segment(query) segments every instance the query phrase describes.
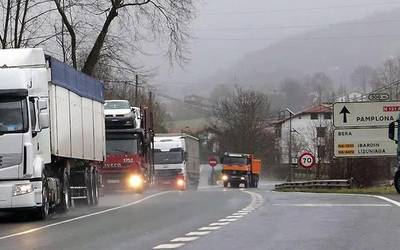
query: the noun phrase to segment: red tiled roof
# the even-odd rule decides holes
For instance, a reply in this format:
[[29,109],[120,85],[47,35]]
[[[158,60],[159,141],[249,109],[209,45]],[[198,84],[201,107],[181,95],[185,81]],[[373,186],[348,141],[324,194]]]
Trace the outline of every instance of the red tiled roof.
[[299,113],[299,114],[310,113],[331,113],[332,111],[332,105],[328,104],[322,104],[318,105],[307,108]]
[[[321,105],[317,105],[309,107],[300,112],[299,112],[292,116],[292,118],[298,117],[299,115],[315,113],[331,113],[333,112],[333,108],[332,104],[319,104]],[[290,119],[287,116],[286,118],[278,121],[273,122],[273,124],[280,124]]]

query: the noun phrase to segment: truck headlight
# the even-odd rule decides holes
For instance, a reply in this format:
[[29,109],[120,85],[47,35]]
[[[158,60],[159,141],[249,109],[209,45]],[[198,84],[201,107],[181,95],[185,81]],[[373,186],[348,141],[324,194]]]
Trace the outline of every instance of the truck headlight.
[[239,179],[244,180],[245,180],[245,177],[242,177]]
[[178,185],[176,186],[183,187],[185,183],[186,182],[182,179],[177,179],[176,184]]
[[223,181],[227,181],[228,180],[228,176],[226,175],[222,175],[222,179]]
[[33,187],[31,183],[27,183],[23,184],[15,184],[13,187],[13,196],[16,196],[26,194],[32,192],[33,192]]
[[129,179],[128,183],[130,187],[137,188],[142,186],[143,182],[143,181],[141,177],[142,176],[136,175],[131,175],[129,178]]

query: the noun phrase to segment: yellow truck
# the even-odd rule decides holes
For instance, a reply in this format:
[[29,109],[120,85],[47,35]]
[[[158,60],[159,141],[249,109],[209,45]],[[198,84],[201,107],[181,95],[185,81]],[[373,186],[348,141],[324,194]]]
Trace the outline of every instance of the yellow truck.
[[243,183],[246,188],[258,188],[259,179],[261,172],[261,160],[257,159],[251,154],[243,154],[225,153],[221,160],[221,164],[223,165],[222,172],[222,178],[224,187],[228,187],[228,183],[230,187],[239,187]]

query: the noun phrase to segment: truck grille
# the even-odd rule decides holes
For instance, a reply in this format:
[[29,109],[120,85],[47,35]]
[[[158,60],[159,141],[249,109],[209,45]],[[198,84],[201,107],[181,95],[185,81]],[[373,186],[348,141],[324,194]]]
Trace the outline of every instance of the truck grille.
[[21,154],[17,153],[13,153],[15,154],[6,154],[0,155],[0,168],[5,168],[21,164],[22,159]]
[[181,169],[168,169],[164,170],[156,170],[155,172],[157,179],[168,179],[175,178],[181,171]]

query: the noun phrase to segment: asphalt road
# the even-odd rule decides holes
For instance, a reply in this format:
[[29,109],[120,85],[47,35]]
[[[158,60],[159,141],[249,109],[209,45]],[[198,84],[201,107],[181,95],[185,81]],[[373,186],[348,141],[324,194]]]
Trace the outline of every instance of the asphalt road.
[[[165,191],[152,191],[142,195],[137,195],[122,193],[104,196],[98,207],[87,207],[76,208],[67,214],[56,215],[44,222],[30,221],[18,215],[0,214],[0,249],[158,249],[245,249],[325,249],[400,249],[400,205],[377,197],[321,194],[291,193],[279,193],[271,191],[274,183],[263,183],[259,189],[225,189],[221,187],[208,187],[203,180],[203,186],[197,191],[189,192]],[[203,177],[208,175],[203,172]]]

